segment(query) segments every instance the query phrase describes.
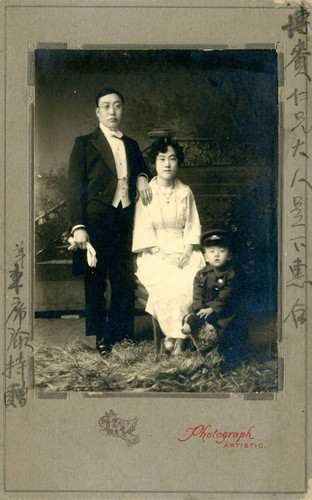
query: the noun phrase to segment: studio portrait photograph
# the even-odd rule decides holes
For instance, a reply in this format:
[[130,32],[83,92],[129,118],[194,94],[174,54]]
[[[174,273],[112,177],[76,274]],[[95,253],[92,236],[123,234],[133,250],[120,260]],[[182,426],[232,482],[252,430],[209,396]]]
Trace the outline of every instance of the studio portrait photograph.
[[311,275],[311,83],[311,4],[284,0],[152,0],[92,1],[82,0],[3,0],[0,4],[3,83],[1,88],[3,180],[3,259],[0,266],[3,279],[3,334],[0,338],[2,357],[1,453],[0,458],[2,498],[30,500],[216,500],[306,500],[311,492],[311,327],[312,282]]
[[35,388],[44,391],[104,391],[205,393],[228,392],[271,392],[277,390],[278,285],[277,264],[278,223],[278,82],[276,50],[39,50],[35,50],[35,107],[34,170],[35,298],[34,302]]

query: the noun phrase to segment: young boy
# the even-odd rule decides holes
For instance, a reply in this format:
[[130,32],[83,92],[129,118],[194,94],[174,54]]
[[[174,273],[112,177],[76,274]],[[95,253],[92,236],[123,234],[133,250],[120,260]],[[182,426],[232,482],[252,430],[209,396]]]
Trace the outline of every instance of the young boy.
[[203,234],[201,240],[206,266],[196,274],[194,281],[193,296],[193,312],[184,317],[182,331],[185,335],[191,335],[197,347],[202,351],[207,351],[218,345],[218,351],[225,359],[221,366],[222,371],[235,367],[240,361],[248,359],[246,344],[248,333],[244,322],[239,314],[239,286],[232,263],[231,242],[229,235],[225,231],[220,230],[211,230]]

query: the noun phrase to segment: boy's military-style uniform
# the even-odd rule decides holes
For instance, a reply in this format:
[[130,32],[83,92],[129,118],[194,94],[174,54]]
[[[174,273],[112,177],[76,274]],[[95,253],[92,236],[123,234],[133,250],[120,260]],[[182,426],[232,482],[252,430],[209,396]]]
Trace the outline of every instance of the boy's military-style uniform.
[[[217,345],[219,354],[225,356],[225,362],[229,367],[237,365],[241,360],[247,360],[246,342],[248,334],[246,326],[240,314],[240,284],[236,277],[235,270],[231,262],[227,262],[222,268],[216,268],[207,263],[206,266],[197,273],[194,280],[193,293],[193,312],[184,318],[184,321],[188,323],[195,339],[198,331],[203,325],[212,326],[210,333],[210,337],[206,345],[206,350],[210,350]],[[206,319],[202,318],[197,315],[198,311],[206,308],[210,308],[214,310]],[[225,238],[220,241],[216,240],[216,244],[221,246],[230,244]],[[208,232],[202,236],[202,246],[206,243],[205,237],[209,236],[212,232]]]
[[233,287],[235,284],[235,272],[232,265],[227,266],[225,269],[221,270],[214,269],[209,263],[204,268],[197,273],[194,280],[193,293],[193,308],[194,312],[198,312],[202,308],[210,307],[215,311],[209,318],[211,323],[212,318],[216,324],[222,328],[226,328],[230,322],[236,315],[236,311],[234,306]]

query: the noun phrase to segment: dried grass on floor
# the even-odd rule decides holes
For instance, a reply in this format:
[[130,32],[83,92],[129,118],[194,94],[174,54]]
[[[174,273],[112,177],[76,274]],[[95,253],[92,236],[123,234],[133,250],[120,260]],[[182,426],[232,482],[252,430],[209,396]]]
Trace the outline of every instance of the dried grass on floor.
[[222,359],[214,349],[203,358],[198,353],[187,351],[184,356],[168,357],[162,353],[156,362],[153,341],[142,341],[137,344],[131,344],[124,342],[115,345],[109,355],[101,357],[96,350],[77,340],[73,343],[61,347],[48,343],[36,345],[35,362],[35,385],[37,390],[52,391],[131,391],[154,392],[268,392],[277,390],[277,361],[275,357],[263,362],[254,359],[248,364],[243,363],[233,371],[220,374],[219,366]]

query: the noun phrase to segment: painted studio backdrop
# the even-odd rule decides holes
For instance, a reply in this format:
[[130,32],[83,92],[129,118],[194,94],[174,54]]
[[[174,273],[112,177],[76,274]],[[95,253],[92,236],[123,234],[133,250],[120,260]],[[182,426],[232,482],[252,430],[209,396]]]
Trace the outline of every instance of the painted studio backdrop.
[[[276,318],[277,304],[277,244],[278,198],[277,194],[278,162],[277,53],[271,50],[36,50],[35,161],[34,187],[35,199],[35,235],[36,251],[35,310],[36,318],[55,318],[66,315],[78,314],[82,318],[84,313],[83,279],[71,277],[71,253],[67,249],[68,227],[64,204],[69,156],[76,137],[92,132],[98,124],[95,112],[95,96],[99,89],[110,86],[120,90],[125,98],[125,112],[121,129],[124,133],[136,139],[145,157],[154,138],[161,129],[172,134],[185,149],[185,161],[179,172],[179,178],[191,187],[196,200],[203,230],[223,226],[235,235],[234,260],[241,270],[244,294],[242,307],[247,316],[256,318],[265,315]],[[137,312],[142,314],[142,307],[136,303]]]

